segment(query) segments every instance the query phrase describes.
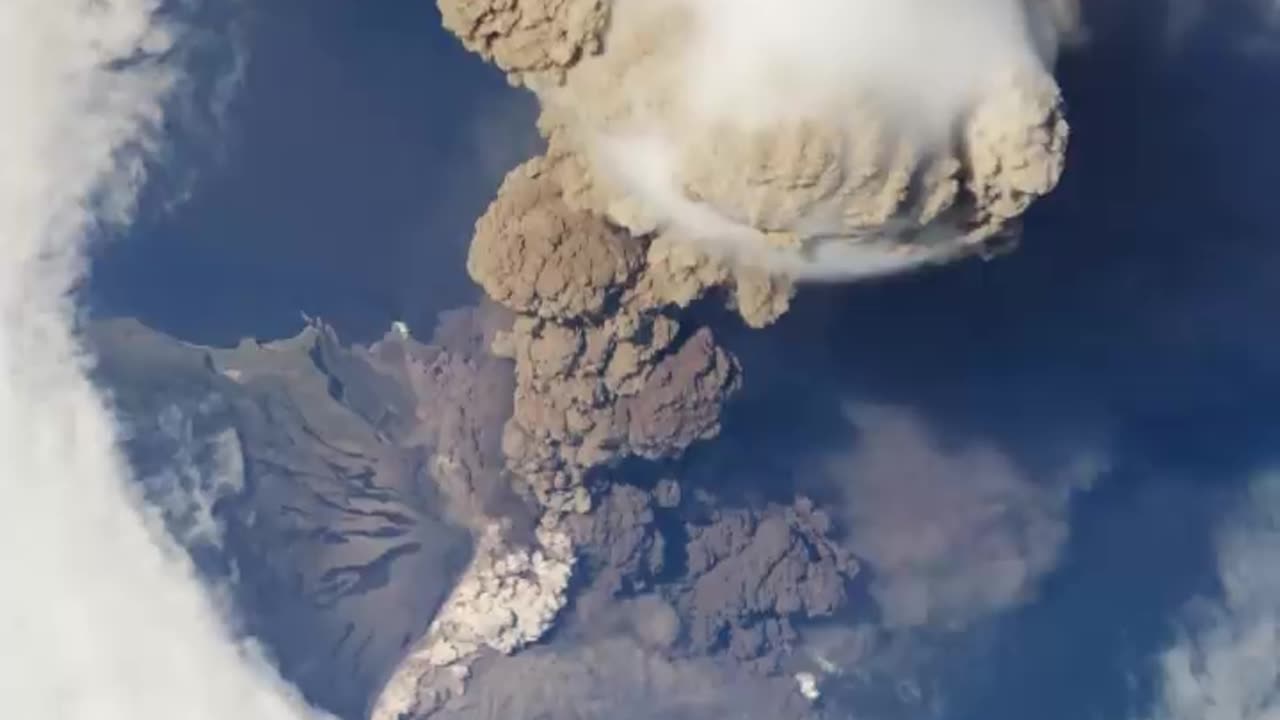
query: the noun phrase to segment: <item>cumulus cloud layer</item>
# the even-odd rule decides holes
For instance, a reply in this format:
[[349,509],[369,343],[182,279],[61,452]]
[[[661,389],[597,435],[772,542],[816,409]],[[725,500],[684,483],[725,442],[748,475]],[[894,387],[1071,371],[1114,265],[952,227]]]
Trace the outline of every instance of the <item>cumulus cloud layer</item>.
[[1218,540],[1218,568],[1221,598],[1192,605],[1191,617],[1177,641],[1160,658],[1162,683],[1152,720],[1272,720],[1280,716],[1280,570],[1280,472],[1273,471],[1255,480],[1245,503],[1221,531]]
[[75,331],[76,309],[71,295],[83,274],[85,241],[101,226],[127,222],[148,155],[158,142],[166,96],[184,81],[164,60],[179,38],[158,20],[161,0],[102,0],[93,3],[7,0],[0,7],[0,100],[5,130],[0,136],[0,458],[0,553],[8,573],[0,599],[0,695],[4,717],[101,720],[162,718],[282,720],[312,716],[251,644],[234,639],[182,553],[164,535],[130,488],[128,471],[116,448],[117,432],[103,399],[85,376],[87,362]]

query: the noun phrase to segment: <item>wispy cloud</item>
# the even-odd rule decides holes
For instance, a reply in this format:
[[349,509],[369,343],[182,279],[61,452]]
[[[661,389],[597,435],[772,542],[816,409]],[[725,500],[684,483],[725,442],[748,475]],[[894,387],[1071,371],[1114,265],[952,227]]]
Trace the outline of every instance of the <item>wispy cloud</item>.
[[1073,492],[1087,488],[1101,470],[1101,456],[1082,454],[1077,464],[1052,477],[1034,478],[995,446],[975,443],[951,448],[932,437],[921,419],[906,409],[863,404],[846,407],[847,418],[858,434],[851,451],[829,458],[825,470],[844,495],[844,514],[853,550],[870,565],[873,577],[870,589],[888,627],[957,627],[1019,604],[1033,596],[1039,581],[1056,566],[1069,534],[1067,513]]
[[89,364],[77,340],[74,291],[85,273],[84,251],[91,235],[129,222],[148,159],[160,144],[166,99],[185,81],[172,60],[181,35],[160,20],[161,0],[6,0],[0,4],[0,250],[0,559],[7,570],[0,606],[0,716],[33,720],[294,719],[313,714],[263,659],[252,643],[234,639],[184,554],[168,540],[154,517],[143,511],[116,445],[118,431],[102,398],[84,374]]
[[1280,2],[1272,0],[1161,0],[1150,4],[1163,13],[1164,32],[1171,47],[1176,50],[1186,45],[1198,32],[1215,25],[1227,36],[1236,49],[1248,53],[1273,55],[1279,47],[1276,36],[1280,29]]
[[1218,571],[1222,596],[1216,600],[1200,600],[1189,609],[1189,618],[1176,641],[1160,658],[1161,683],[1152,720],[1274,720],[1280,717],[1280,471],[1259,476],[1236,515],[1221,530],[1218,543]]

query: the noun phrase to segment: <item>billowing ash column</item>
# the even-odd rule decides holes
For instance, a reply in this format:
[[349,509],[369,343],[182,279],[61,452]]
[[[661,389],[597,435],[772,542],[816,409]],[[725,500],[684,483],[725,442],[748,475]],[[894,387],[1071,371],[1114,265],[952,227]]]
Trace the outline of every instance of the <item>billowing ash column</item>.
[[630,456],[666,459],[719,432],[721,408],[743,382],[738,363],[705,327],[692,326],[681,310],[705,298],[726,302],[752,327],[764,327],[786,312],[796,280],[846,280],[901,271],[1009,247],[1017,239],[1018,219],[1036,199],[1053,190],[1063,170],[1068,130],[1051,68],[1062,33],[1076,24],[1072,0],[438,0],[445,25],[469,48],[538,96],[548,151],[512,171],[476,227],[467,270],[493,300],[515,313],[514,325],[495,340],[493,351],[515,361],[515,408],[502,436],[507,469],[543,509],[533,547],[514,547],[496,524],[483,529],[477,559],[427,635],[415,645],[374,709],[376,719],[427,716],[462,691],[472,656],[486,649],[507,653],[540,638],[563,606],[575,557],[566,518],[592,511],[592,470]]

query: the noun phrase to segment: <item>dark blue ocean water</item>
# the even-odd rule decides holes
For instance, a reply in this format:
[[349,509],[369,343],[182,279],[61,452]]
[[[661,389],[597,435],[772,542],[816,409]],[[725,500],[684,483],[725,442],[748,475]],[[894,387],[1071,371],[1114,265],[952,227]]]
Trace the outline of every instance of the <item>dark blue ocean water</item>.
[[395,318],[429,330],[438,310],[470,302],[475,295],[462,267],[471,230],[506,171],[537,148],[531,101],[509,89],[501,75],[466,53],[444,29],[431,0],[381,0],[373,4],[343,0],[277,0],[241,5],[248,63],[222,130],[188,139],[207,148],[178,148],[175,157],[196,180],[187,200],[177,203],[156,187],[128,237],[100,246],[90,290],[90,303],[100,314],[137,316],[164,331],[203,342],[231,343],[243,336],[282,337],[300,329],[299,312],[326,317],[348,338],[365,339],[384,331]]

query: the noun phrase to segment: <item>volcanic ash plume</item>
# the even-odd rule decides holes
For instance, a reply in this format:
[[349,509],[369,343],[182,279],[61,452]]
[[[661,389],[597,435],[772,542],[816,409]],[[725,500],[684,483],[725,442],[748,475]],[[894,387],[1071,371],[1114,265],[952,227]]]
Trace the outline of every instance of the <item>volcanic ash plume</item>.
[[[462,692],[473,659],[486,652],[510,653],[542,637],[567,601],[569,581],[576,556],[568,519],[593,510],[589,471],[633,455],[653,459],[678,456],[689,444],[717,435],[722,404],[740,387],[738,361],[717,344],[708,328],[684,328],[674,312],[714,286],[727,287],[745,316],[763,324],[785,310],[790,288],[759,273],[730,271],[727,266],[656,240],[638,240],[589,212],[570,209],[553,177],[554,163],[539,157],[511,172],[487,213],[479,220],[468,263],[470,272],[492,298],[516,313],[512,326],[492,340],[493,353],[514,360],[515,387],[512,417],[505,424],[501,448],[507,469],[538,504],[542,513],[529,548],[510,541],[498,520],[481,519],[476,557],[429,630],[390,679],[374,709],[373,719],[431,716]],[[445,487],[466,484],[450,481],[447,463],[435,473]]]
[[791,277],[839,279],[882,274],[996,249],[1016,238],[1017,220],[1034,200],[1053,189],[1062,171],[1067,135],[1058,89],[1050,72],[1061,34],[1076,23],[1074,0],[895,0],[473,0],[439,0],[446,24],[467,45],[536,93],[544,107],[541,123],[569,206],[592,211],[638,235],[664,234],[729,259]]
[[547,152],[511,171],[475,230],[467,270],[490,298],[514,314],[512,325],[493,338],[492,351],[514,362],[514,403],[500,443],[506,470],[539,508],[537,527],[520,541],[497,518],[476,518],[478,548],[471,566],[425,636],[412,646],[374,707],[375,720],[455,711],[474,660],[487,653],[510,653],[542,637],[564,607],[577,554],[572,528],[607,495],[607,474],[595,471],[630,457],[665,460],[719,433],[722,408],[743,383],[739,361],[682,310],[708,296],[723,301],[753,327],[767,326],[788,310],[795,279],[868,277],[979,252],[1013,236],[1017,219],[1035,198],[1051,190],[1061,173],[1067,130],[1050,67],[1060,32],[1072,24],[1071,0],[894,0],[438,0],[445,25],[467,46],[539,96]]

